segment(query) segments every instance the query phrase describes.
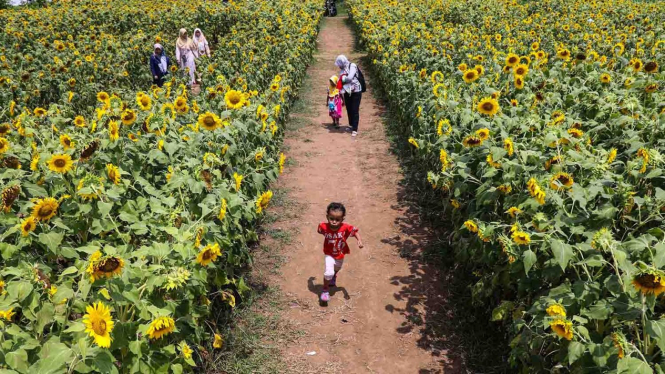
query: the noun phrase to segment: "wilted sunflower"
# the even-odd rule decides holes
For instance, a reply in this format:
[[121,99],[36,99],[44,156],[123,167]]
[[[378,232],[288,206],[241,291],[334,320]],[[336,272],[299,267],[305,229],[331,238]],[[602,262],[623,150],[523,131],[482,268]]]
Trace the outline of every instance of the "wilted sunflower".
[[110,347],[112,339],[110,335],[114,327],[114,323],[111,317],[110,308],[106,306],[101,302],[99,302],[86,306],[86,313],[83,318],[83,322],[86,328],[85,332],[94,339],[95,344],[102,348],[106,348]]
[[476,81],[479,77],[478,71],[474,69],[470,69],[466,71],[465,71],[463,75],[463,79],[466,83],[470,83]]
[[632,281],[633,286],[644,295],[652,294],[656,296],[660,295],[661,293],[665,292],[665,273],[659,270],[655,269],[649,269],[635,274]]
[[486,115],[493,116],[499,111],[499,105],[496,99],[490,98],[483,98],[479,103],[477,107],[477,110],[481,113]]
[[518,208],[513,206],[514,207],[510,207],[506,212],[507,213],[512,217],[515,218],[515,217],[523,212],[522,210]]
[[273,195],[272,191],[268,190],[270,191],[265,192],[261,195],[259,197],[256,202],[256,213],[261,213],[268,205]]
[[175,321],[170,317],[160,317],[151,322],[146,332],[151,340],[160,339],[165,336],[175,331]]
[[216,261],[217,257],[221,255],[221,250],[219,244],[215,243],[214,245],[208,245],[201,249],[196,258],[196,262],[205,267],[209,265],[210,263]]
[[551,305],[546,309],[546,313],[550,316],[555,316],[566,317],[566,311],[564,307],[560,304],[556,303]]
[[239,191],[241,186],[241,183],[243,179],[243,176],[236,173],[235,174],[234,172],[233,177],[235,181],[235,185],[236,191]]
[[551,178],[550,183],[550,187],[555,190],[569,189],[573,186],[574,182],[573,178],[570,174],[561,172],[556,174]]
[[133,124],[136,120],[137,117],[135,112],[131,109],[126,109],[122,112],[121,117],[122,123],[125,125],[129,125]]
[[[10,131],[11,133],[11,128],[9,124],[7,123],[2,123],[4,124],[0,124],[0,136],[2,136],[7,135]],[[0,146],[1,148],[1,144]]]
[[469,148],[476,147],[482,145],[483,141],[484,140],[482,140],[476,136],[472,135],[470,135],[465,138],[462,143],[466,147],[471,147]]
[[580,130],[575,128],[568,129],[568,134],[575,138],[581,138],[584,134],[584,132]]
[[27,236],[28,236],[30,232],[34,231],[36,227],[37,221],[34,216],[30,216],[21,222],[21,228],[22,236],[26,237]]
[[46,197],[48,198],[39,199],[35,201],[31,215],[33,217],[38,220],[45,221],[49,220],[56,215],[59,204],[56,199],[51,197]]
[[657,73],[658,71],[658,66],[657,62],[653,61],[646,63],[644,67],[645,72],[650,73]]
[[560,318],[550,322],[550,328],[559,336],[568,340],[572,340],[573,335],[572,322]]
[[121,273],[125,263],[123,259],[116,256],[103,256],[101,252],[97,250],[90,258],[86,272],[90,277],[91,282],[93,282],[104,277],[110,278]]
[[213,131],[217,128],[222,126],[222,122],[220,118],[215,114],[210,112],[206,112],[198,116],[198,122],[197,122],[200,127],[205,129],[209,131]]
[[49,169],[55,172],[62,174],[66,173],[71,169],[73,165],[73,161],[70,155],[66,154],[54,154],[47,162]]
[[473,233],[477,233],[478,232],[478,228],[477,224],[474,221],[468,220],[464,222],[465,227],[471,232]]
[[89,145],[85,147],[81,153],[80,158],[81,161],[84,161],[88,159],[95,153],[99,146],[99,141],[97,140],[93,140]]
[[242,92],[234,90],[229,90],[225,95],[224,99],[226,104],[229,109],[237,109],[242,108],[245,104],[245,98]]
[[216,349],[221,349],[223,346],[223,339],[221,335],[216,333],[214,334],[214,338],[213,347]]
[[120,183],[121,179],[121,175],[120,171],[118,167],[110,163],[106,165],[107,175],[110,181],[111,180],[114,184],[118,185]]
[[19,196],[21,190],[18,184],[8,187],[3,190],[1,195],[2,199],[2,207],[5,212],[9,212],[11,206],[16,200]]
[[658,90],[658,84],[654,83],[650,84],[645,87],[645,92],[650,93],[652,93]]

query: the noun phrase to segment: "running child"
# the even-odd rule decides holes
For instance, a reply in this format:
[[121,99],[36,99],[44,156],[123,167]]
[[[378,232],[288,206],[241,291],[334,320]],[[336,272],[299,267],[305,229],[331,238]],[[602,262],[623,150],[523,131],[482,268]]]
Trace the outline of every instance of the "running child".
[[329,287],[336,287],[337,274],[341,270],[345,255],[351,252],[346,240],[350,237],[354,237],[357,239],[359,248],[364,248],[363,244],[357,228],[343,222],[346,214],[346,210],[344,204],[332,202],[327,206],[327,222],[320,223],[318,227],[318,233],[324,235],[324,246],[323,251],[325,255],[325,268],[323,289],[320,298],[321,302],[328,302],[330,298]]
[[333,125],[337,128],[339,128],[339,123],[342,116],[343,97],[337,87],[338,82],[338,78],[335,74],[329,79],[329,84],[326,101],[329,110],[329,114],[333,121]]

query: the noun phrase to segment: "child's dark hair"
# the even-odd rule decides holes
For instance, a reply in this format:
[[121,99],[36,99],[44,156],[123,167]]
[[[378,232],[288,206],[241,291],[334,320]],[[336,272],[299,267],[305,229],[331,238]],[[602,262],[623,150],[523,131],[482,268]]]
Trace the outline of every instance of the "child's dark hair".
[[333,202],[329,204],[327,208],[327,214],[328,214],[332,211],[341,211],[345,217],[346,213],[346,209],[344,205],[341,203]]

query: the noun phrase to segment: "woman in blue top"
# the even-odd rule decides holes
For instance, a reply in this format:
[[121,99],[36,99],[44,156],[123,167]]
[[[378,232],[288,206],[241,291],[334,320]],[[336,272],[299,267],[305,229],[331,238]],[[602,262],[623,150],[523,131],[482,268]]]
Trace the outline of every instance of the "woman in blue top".
[[164,83],[164,78],[169,72],[169,68],[171,64],[170,60],[164,52],[162,45],[158,43],[154,45],[154,54],[150,58],[150,66],[153,78],[153,83],[157,85],[158,87],[162,87]]

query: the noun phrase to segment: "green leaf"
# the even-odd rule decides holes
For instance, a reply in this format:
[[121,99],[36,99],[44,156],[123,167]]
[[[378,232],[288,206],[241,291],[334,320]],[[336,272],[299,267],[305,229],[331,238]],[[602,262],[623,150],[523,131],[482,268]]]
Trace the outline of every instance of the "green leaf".
[[523,261],[524,265],[525,273],[528,274],[530,270],[537,261],[537,257],[535,253],[531,250],[529,249],[530,250],[526,250],[523,254]]
[[181,364],[174,364],[170,366],[173,373],[174,374],[182,374],[183,372],[183,368]]
[[102,201],[98,201],[97,204],[97,206],[101,216],[104,217],[110,212],[114,204],[113,202],[107,203],[106,203]]
[[654,372],[647,363],[637,358],[633,357],[626,357],[618,361],[617,366],[617,374],[651,374]]
[[73,321],[75,322],[71,322],[70,326],[62,332],[67,333],[82,332],[84,331],[86,327],[85,326],[82,322],[78,321]]
[[580,358],[584,353],[586,349],[586,347],[581,343],[574,341],[573,341],[569,343],[568,348],[568,356],[569,364],[572,364]]
[[645,327],[648,334],[655,339],[662,352],[665,348],[665,319],[658,320],[648,320]]
[[662,268],[665,264],[665,243],[659,243],[654,246],[654,256],[653,263],[656,268]]
[[12,368],[22,373],[26,373],[28,370],[28,355],[26,351],[22,349],[17,350],[6,354],[5,359],[6,363]]
[[564,243],[557,239],[553,239],[550,243],[553,254],[556,260],[564,272],[568,264],[568,263],[573,256],[573,250],[571,246],[565,243]]
[[16,282],[12,282],[8,285],[7,290],[8,293],[11,298],[19,301],[23,301],[33,291],[33,287],[31,283],[26,281],[20,281]]
[[46,326],[54,321],[54,311],[55,309],[53,303],[44,303],[41,308],[37,314],[37,321],[35,327],[35,334],[41,335],[43,331],[45,326]]
[[105,374],[115,372],[115,367],[114,363],[115,359],[111,353],[107,350],[101,350],[95,357],[93,362],[98,371]]
[[39,233],[38,238],[39,242],[45,245],[49,250],[55,254],[58,254],[57,250],[61,243],[64,237],[63,233],[53,232],[49,232],[47,233]]
[[501,321],[505,319],[513,309],[514,305],[512,302],[508,301],[502,301],[500,305],[493,310],[492,313],[491,321]]
[[600,300],[595,304],[586,310],[584,308],[581,314],[590,318],[600,320],[606,320],[613,311],[613,308],[604,300]]

